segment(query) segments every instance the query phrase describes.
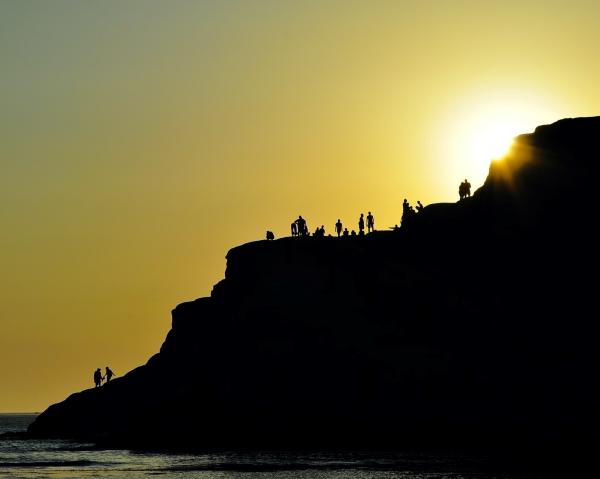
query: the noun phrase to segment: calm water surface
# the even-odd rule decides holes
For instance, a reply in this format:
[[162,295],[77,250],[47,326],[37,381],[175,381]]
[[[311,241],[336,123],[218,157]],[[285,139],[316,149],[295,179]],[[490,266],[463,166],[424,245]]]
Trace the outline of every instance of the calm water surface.
[[[229,478],[252,479],[306,479],[311,478],[336,479],[340,478],[359,479],[375,478],[390,479],[543,479],[543,476],[490,471],[476,458],[454,456],[375,453],[272,453],[267,452],[248,454],[230,453],[208,454],[179,454],[137,453],[125,450],[95,450],[92,445],[58,440],[26,440],[0,436],[0,478],[133,478],[162,478],[166,479],[193,478],[212,479]],[[31,414],[0,414],[0,433],[24,430],[36,416]]]

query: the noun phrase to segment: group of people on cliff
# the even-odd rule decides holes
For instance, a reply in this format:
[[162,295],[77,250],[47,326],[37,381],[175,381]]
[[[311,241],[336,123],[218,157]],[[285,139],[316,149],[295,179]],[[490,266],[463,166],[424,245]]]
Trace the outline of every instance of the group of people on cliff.
[[401,221],[401,225],[406,225],[411,222],[414,217],[424,209],[424,207],[420,201],[417,201],[415,208],[410,204],[406,198],[403,200],[402,211],[403,211]]
[[96,369],[93,376],[93,377],[96,389],[97,388],[101,386],[104,380],[106,385],[107,384],[111,381],[112,377],[115,375],[113,371],[107,366],[105,369],[105,373],[104,377],[100,368]]
[[[375,231],[375,219],[372,213],[369,211],[365,219],[364,213],[361,213],[358,221],[358,236],[364,236],[366,226],[367,232],[371,232]],[[309,229],[306,221],[301,215],[291,223],[291,234],[293,237],[302,236],[310,236]],[[356,236],[357,234],[355,230],[349,232],[347,228],[344,228],[340,219],[338,219],[334,226],[334,230],[338,237],[352,236]],[[325,237],[325,228],[323,224],[319,228],[318,226],[313,234],[314,237]],[[267,235],[267,239],[272,239]]]
[[[360,236],[365,236],[365,226],[368,233],[375,231],[375,220],[370,210],[366,217],[361,212],[358,222],[358,233],[353,229],[350,231],[344,226],[339,218],[333,227],[337,237]],[[405,197],[402,206],[401,226],[409,224],[414,217],[424,209],[424,206],[419,200],[414,208]],[[310,236],[308,225],[306,220],[301,215],[291,223],[291,237],[303,237]],[[471,185],[466,178],[459,186],[459,194],[460,200],[471,196]],[[317,227],[312,236],[318,238],[325,237],[325,226]],[[275,237],[271,231],[267,231],[266,240],[273,240]],[[400,228],[396,224],[392,229],[397,230]]]

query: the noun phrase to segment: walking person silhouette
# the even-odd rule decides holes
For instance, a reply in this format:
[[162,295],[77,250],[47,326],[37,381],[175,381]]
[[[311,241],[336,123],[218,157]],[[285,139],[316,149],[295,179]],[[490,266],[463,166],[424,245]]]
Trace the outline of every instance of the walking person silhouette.
[[114,376],[114,372],[107,366],[105,369],[105,376],[106,383],[110,382],[113,376]]
[[102,382],[102,376],[101,369],[99,368],[97,368],[94,373],[93,376],[94,381],[95,385],[96,388],[100,387]]
[[335,230],[337,234],[337,235],[339,238],[342,233],[343,226],[340,220],[341,219],[338,219],[335,225]]

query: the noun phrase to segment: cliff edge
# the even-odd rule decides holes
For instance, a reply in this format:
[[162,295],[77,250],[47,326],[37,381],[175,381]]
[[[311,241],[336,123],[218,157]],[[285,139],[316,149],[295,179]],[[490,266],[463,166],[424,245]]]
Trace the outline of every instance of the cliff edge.
[[517,138],[509,155],[491,165],[486,183],[471,197],[457,203],[430,205],[397,232],[378,232],[359,238],[290,238],[249,243],[228,251],[225,278],[214,286],[211,296],[178,305],[172,312],[172,327],[159,352],[145,364],[103,387],[79,392],[48,408],[29,428],[30,436],[86,439],[133,447],[255,447],[375,447],[485,445],[496,448],[519,444],[540,447],[598,440],[599,364],[596,286],[598,232],[596,228],[600,117],[562,120]]

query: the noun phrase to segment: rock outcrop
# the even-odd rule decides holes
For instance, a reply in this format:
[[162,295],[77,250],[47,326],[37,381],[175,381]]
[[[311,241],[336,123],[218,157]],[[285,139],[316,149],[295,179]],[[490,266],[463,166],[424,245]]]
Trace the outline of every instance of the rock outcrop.
[[173,310],[172,328],[158,353],[143,366],[99,389],[86,390],[48,408],[28,429],[31,436],[79,438],[142,447],[372,447],[486,445],[493,447],[522,444],[541,447],[598,440],[599,362],[596,287],[598,235],[595,223],[598,216],[598,174],[600,118],[565,119],[516,138],[512,151],[501,161],[492,163],[487,181],[472,197],[454,204],[430,205],[397,232],[381,232],[353,238],[289,238],[245,244],[228,252],[225,279],[214,286],[211,296],[179,305]]

